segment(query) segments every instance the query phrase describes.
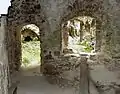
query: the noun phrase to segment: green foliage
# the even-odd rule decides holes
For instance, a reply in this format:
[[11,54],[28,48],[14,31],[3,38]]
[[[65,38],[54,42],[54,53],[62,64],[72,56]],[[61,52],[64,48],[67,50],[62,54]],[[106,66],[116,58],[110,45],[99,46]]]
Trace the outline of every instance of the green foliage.
[[83,41],[78,43],[78,45],[84,46],[85,48],[84,47],[84,52],[91,52],[93,50],[93,46],[91,46],[89,42],[85,40],[83,40]]
[[40,41],[32,41],[28,42],[22,43],[22,63],[26,66],[32,62],[32,61],[36,61],[40,62]]
[[28,59],[29,58],[23,57],[22,62],[26,67],[30,62]]
[[93,48],[92,46],[86,46],[88,47],[84,48],[85,52],[90,52],[94,49]]

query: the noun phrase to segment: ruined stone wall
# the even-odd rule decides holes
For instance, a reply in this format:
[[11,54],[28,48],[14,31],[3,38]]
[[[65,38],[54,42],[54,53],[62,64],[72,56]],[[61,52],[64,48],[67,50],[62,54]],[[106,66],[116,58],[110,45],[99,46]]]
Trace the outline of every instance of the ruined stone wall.
[[[47,50],[51,50],[54,56],[55,56],[57,55],[53,53],[60,52],[61,52],[62,44],[61,39],[62,41],[61,37],[62,39],[61,34],[62,36],[61,31],[62,26],[61,24],[71,19],[72,18],[80,16],[89,16],[94,18],[99,22],[99,26],[101,26],[102,21],[103,9],[103,4],[102,4],[103,2],[99,0],[96,1],[94,0],[91,2],[87,0],[84,1],[80,0],[63,0],[55,1],[57,0],[53,0],[49,1],[41,1],[41,5],[44,7],[42,7],[45,13],[47,19],[50,25],[50,30],[48,30],[52,32],[50,33],[52,34],[48,33],[50,34],[46,37],[48,37],[46,45],[44,46],[45,50],[47,48]],[[96,34],[101,37],[99,37],[98,41],[101,45],[101,38],[102,40],[101,35],[102,31],[101,29],[103,28],[97,28],[100,30],[96,30],[101,32]],[[49,37],[52,37],[52,39],[50,38],[49,40]],[[100,45],[99,45],[97,46],[102,46]],[[51,35],[52,35],[53,36],[49,36]],[[47,47],[46,46],[47,44]]]
[[[19,1],[15,0],[12,2],[11,1],[11,5],[8,10],[8,25],[9,29],[8,27],[9,32],[7,33],[9,33],[8,40],[9,38],[8,43],[9,59],[10,68],[11,70],[11,74],[15,69],[15,71],[19,71],[19,68],[21,64],[21,34],[20,32],[23,26],[31,24],[34,24],[39,27],[40,30],[42,30],[44,24],[40,24],[43,23],[47,24],[46,23],[45,19],[44,21],[44,16],[41,11],[41,6],[39,2],[39,0],[34,0],[34,3],[33,0],[27,0],[29,1],[23,0]],[[14,67],[13,65],[14,63]]]
[[[61,17],[60,16],[66,6],[69,2],[70,1],[53,1],[55,0],[49,1],[35,0],[34,2],[31,0],[28,1],[24,0],[19,1],[15,0],[10,3],[12,3],[8,10],[8,18],[9,36],[9,44],[8,42],[9,50],[9,62],[11,67],[9,68],[12,70],[16,70],[20,67],[21,57],[21,53],[20,34],[20,28],[25,25],[30,24],[34,24],[38,26],[40,30],[41,46],[42,51],[41,56],[43,57],[49,53],[49,51],[52,51],[52,54],[56,55],[56,52],[58,56],[60,54],[61,44],[61,33],[59,32],[60,30],[60,21]],[[15,65],[13,68],[12,64],[16,64]]]
[[[11,72],[14,72],[19,69],[21,62],[21,52],[20,31],[24,25],[33,24],[34,24],[39,27],[40,31],[40,36],[42,55],[41,53],[42,58],[42,62],[50,58],[44,58],[51,50],[52,54],[52,55],[55,59],[56,60],[52,59],[52,63],[69,63],[69,61],[75,62],[77,61],[67,60],[66,57],[63,61],[56,58],[60,56],[62,44],[61,29],[61,24],[74,17],[81,16],[89,16],[94,18],[97,20],[97,24],[96,28],[97,28],[96,34],[97,36],[98,48],[100,55],[98,55],[98,59],[99,63],[109,63],[108,65],[112,62],[114,69],[116,65],[116,62],[119,63],[120,49],[120,42],[119,38],[120,32],[119,33],[120,25],[119,27],[120,21],[119,19],[120,15],[120,7],[119,0],[33,0],[12,0],[11,5],[9,8],[8,13],[8,42],[8,51],[9,61]],[[65,64],[62,64],[60,70],[62,69]],[[118,64],[117,67],[120,68],[120,64]],[[45,62],[49,62],[49,60],[47,61]],[[70,64],[65,65],[67,66]],[[96,77],[96,75],[93,76]]]
[[7,51],[6,46],[6,34],[7,20],[7,16],[2,14],[0,18],[0,24],[1,22],[0,31],[0,94],[8,94],[8,88],[9,84],[8,86],[9,74],[8,59]]
[[[37,25],[40,29],[41,37],[41,48],[45,48],[41,51],[46,52],[47,52],[46,54],[50,51],[52,51],[52,54],[55,56],[60,54],[61,48],[61,44],[62,39],[60,29],[61,31],[61,23],[68,20],[73,17],[78,16],[89,16],[96,17],[101,19],[101,10],[98,8],[101,8],[101,2],[95,1],[91,2],[85,1],[66,0],[58,0],[60,1],[52,0],[48,1],[48,0],[43,1],[41,0],[35,0],[34,2],[30,0],[29,1],[23,0],[19,1],[15,0],[11,2],[11,7],[9,7],[8,16],[8,25],[10,34],[9,35],[11,36],[9,40],[13,43],[14,41],[14,44],[8,44],[11,46],[9,50],[10,51],[12,51],[11,48],[15,48],[10,54],[9,56],[11,56],[9,59],[11,63],[15,63],[20,61],[20,53],[19,54],[16,52],[20,52],[19,48],[20,48],[20,44],[19,40],[17,36],[21,26],[28,24],[33,24]],[[100,6],[95,6],[99,3]],[[14,58],[16,55],[16,61]],[[17,44],[19,43],[19,47]],[[16,43],[17,41],[18,43]],[[19,66],[18,64],[17,66]],[[92,8],[89,8],[90,7]],[[18,27],[20,28],[17,28]]]
[[[104,13],[107,14],[103,16],[103,21],[104,21],[102,25],[103,27],[103,32],[104,30],[102,41],[102,48],[101,46],[102,51],[100,52],[103,52],[102,57],[103,59],[101,60],[109,64],[113,64],[114,65],[115,63],[119,63],[120,55],[120,49],[119,45],[120,45],[119,37],[120,33],[119,30],[120,26],[119,25],[120,21],[119,19],[120,13],[119,9],[120,11],[120,5],[118,1],[116,0],[107,0],[109,1],[104,1]],[[120,64],[116,65],[119,66],[119,65]]]
[[89,16],[95,18],[97,21],[97,30],[96,34],[97,34],[98,50],[111,57],[116,55],[116,51],[118,53],[117,55],[119,56],[119,25],[118,27],[119,21],[119,5],[117,1],[109,0],[106,1],[102,0],[91,0],[93,1],[87,0],[33,0],[22,0],[18,1],[16,0],[12,0],[11,5],[9,8],[8,13],[8,17],[9,37],[9,45],[8,43],[9,49],[9,63],[13,64],[13,63],[17,64],[13,67],[9,67],[14,70],[16,66],[16,70],[19,68],[21,60],[21,52],[20,33],[20,29],[25,25],[30,24],[34,24],[38,26],[40,30],[41,46],[42,54],[41,52],[42,59],[42,63],[43,61],[45,56],[51,51],[53,56],[56,58],[60,55],[61,51],[62,44],[61,29],[61,24],[74,17],[81,16]]

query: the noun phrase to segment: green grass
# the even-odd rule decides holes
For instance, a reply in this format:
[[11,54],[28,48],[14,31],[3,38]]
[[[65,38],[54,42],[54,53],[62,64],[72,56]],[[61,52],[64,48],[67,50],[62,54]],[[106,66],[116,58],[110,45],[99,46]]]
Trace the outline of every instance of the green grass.
[[40,62],[40,41],[29,41],[31,42],[26,42],[22,43],[22,61],[23,65],[27,66],[29,64],[34,61]]

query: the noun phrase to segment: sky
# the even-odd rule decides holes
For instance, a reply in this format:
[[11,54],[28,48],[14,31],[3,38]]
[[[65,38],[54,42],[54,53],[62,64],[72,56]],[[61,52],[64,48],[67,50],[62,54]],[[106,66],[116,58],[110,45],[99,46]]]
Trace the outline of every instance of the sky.
[[7,14],[7,10],[10,5],[10,0],[2,0],[0,3],[0,14]]

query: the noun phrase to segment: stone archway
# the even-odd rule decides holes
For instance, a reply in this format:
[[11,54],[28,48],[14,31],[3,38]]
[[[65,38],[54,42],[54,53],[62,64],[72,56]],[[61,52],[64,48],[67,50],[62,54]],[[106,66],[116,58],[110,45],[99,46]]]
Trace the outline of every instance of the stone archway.
[[[10,69],[11,74],[15,72],[16,71],[18,71],[20,66],[21,60],[21,44],[19,40],[20,40],[20,30],[21,30],[23,26],[30,24],[35,24],[40,30],[39,34],[40,32],[41,49],[44,49],[43,48],[43,44],[42,39],[44,39],[43,31],[44,27],[43,23],[46,24],[47,24],[45,20],[43,12],[41,15],[41,6],[39,0],[34,1],[36,2],[29,1],[31,0],[27,1],[21,0],[23,1],[18,2],[14,1],[11,1],[11,5],[8,10],[8,57],[9,61]],[[42,50],[41,55],[42,58],[43,56],[43,50]],[[18,7],[16,7],[16,3],[17,4],[21,5]],[[29,9],[28,7],[29,5]]]
[[[22,28],[24,26],[28,24],[24,24],[20,26],[15,26],[14,29],[12,29],[13,31],[12,31],[14,35],[12,35],[13,36],[11,40],[12,42],[11,42],[11,50],[8,51],[12,51],[12,55],[11,56],[9,56],[9,60],[11,61],[9,63],[11,62],[10,68],[12,71],[15,70],[15,71],[19,71],[19,69],[21,64],[21,55],[22,53],[21,53],[21,32],[20,32]],[[12,48],[14,48],[13,50]],[[11,53],[9,52],[9,54]],[[10,57],[12,57],[10,58]],[[14,58],[14,57],[16,57]],[[9,44],[10,45],[10,44]],[[10,49],[10,48],[9,48]],[[13,65],[14,65],[14,66]],[[12,67],[13,66],[13,67]]]
[[[103,13],[104,13],[102,9],[103,9],[103,2],[99,1],[96,1],[92,0],[90,3],[89,0],[74,0],[76,1],[72,4],[68,6],[67,7],[64,12],[64,13],[61,18],[60,25],[63,25],[61,24],[73,18],[80,16],[88,16],[96,19],[96,25],[97,23],[96,27],[97,31],[96,29],[96,42],[97,42],[96,46],[96,50],[97,52],[101,52],[101,48],[102,42],[103,41],[102,38],[105,31],[103,33],[103,28],[102,24],[104,23],[103,17]],[[85,73],[81,74],[79,74],[83,76],[80,78],[85,80],[81,82],[80,86],[83,86],[81,91],[84,91],[81,94],[84,92],[84,93],[89,94],[89,89],[85,89],[89,87],[89,82],[90,78],[88,78],[89,74],[90,73],[83,74]],[[79,65],[83,67],[80,69],[80,71],[86,71],[87,69],[85,65],[83,66],[82,65],[82,64]],[[84,62],[80,62],[84,64],[85,62],[87,65],[87,62],[83,61]],[[85,78],[83,77],[86,76]],[[85,67],[86,69],[84,69]]]
[[[62,17],[61,23],[60,24],[65,22],[71,19],[75,18],[79,16],[88,16],[94,18],[96,21],[96,47],[95,45],[96,52],[100,52],[101,51],[102,39],[103,32],[102,28],[103,29],[102,25],[103,21],[103,17],[101,16],[103,16],[103,12],[102,8],[103,8],[101,0],[100,2],[96,1],[97,2],[93,1],[91,3],[87,3],[87,1],[76,1],[72,4],[74,5],[69,5],[66,9],[68,12],[65,13]],[[98,4],[99,4],[99,6],[95,6]],[[89,8],[90,7],[92,8]]]
[[19,40],[21,43],[21,62],[20,66],[21,72],[23,75],[28,75],[27,71],[29,72],[31,70],[33,71],[30,73],[29,74],[29,75],[34,76],[35,73],[38,74],[42,73],[40,72],[41,60],[41,45],[40,40],[39,29],[36,25],[32,24],[28,24],[30,25],[23,26],[23,27],[20,32],[20,40]]
[[[66,49],[66,51],[70,49],[72,50],[73,49],[75,50],[76,48],[77,50],[75,51],[78,51],[77,47],[75,47],[75,49],[74,48],[72,45],[80,46],[77,44],[82,43],[82,40],[85,39],[86,39],[85,36],[86,36],[88,41],[89,43],[92,39],[89,38],[93,38],[94,40],[94,53],[99,52],[100,52],[101,46],[102,29],[101,28],[102,23],[97,19],[93,18],[89,16],[80,16],[76,17],[78,16],[74,17],[71,19],[70,19],[67,21],[65,22],[67,23],[63,24],[65,23],[61,24],[65,26],[60,27],[62,28],[62,42],[63,40],[62,44],[62,48],[63,46],[62,50],[65,49]],[[87,26],[87,21],[89,21],[89,23],[88,24]],[[71,45],[73,47],[68,47]],[[79,52],[83,51],[84,53],[84,50],[82,50]],[[70,37],[70,41],[69,39],[68,37]],[[90,52],[88,51],[88,53],[92,53]],[[88,29],[87,27],[89,25]],[[64,25],[66,24],[68,25]],[[71,40],[71,44],[70,42]],[[73,42],[74,40],[74,44]]]

